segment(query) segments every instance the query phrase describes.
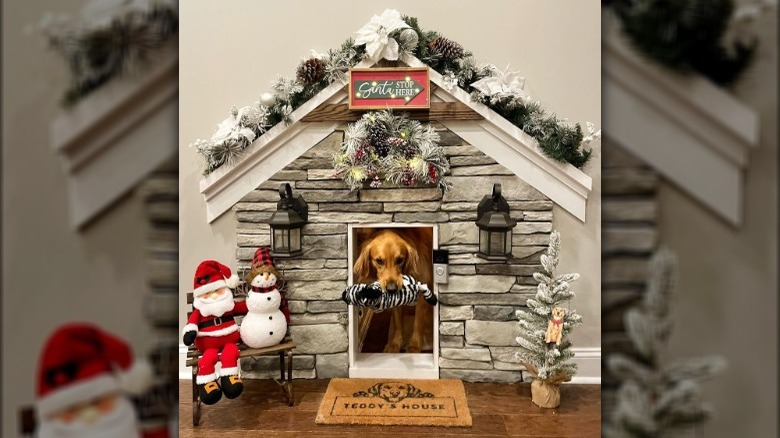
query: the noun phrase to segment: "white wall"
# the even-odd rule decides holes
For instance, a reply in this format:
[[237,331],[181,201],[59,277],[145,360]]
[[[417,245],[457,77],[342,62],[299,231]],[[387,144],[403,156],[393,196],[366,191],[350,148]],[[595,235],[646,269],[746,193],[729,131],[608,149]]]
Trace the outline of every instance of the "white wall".
[[[201,260],[212,258],[232,263],[235,257],[235,220],[232,212],[228,212],[211,224],[206,223],[205,206],[198,189],[204,162],[188,144],[197,138],[208,138],[231,107],[250,104],[271,87],[268,83],[279,74],[292,77],[299,61],[313,49],[320,52],[336,47],[371,18],[388,7],[418,18],[423,28],[438,31],[462,44],[481,60],[503,67],[509,64],[527,77],[526,90],[549,110],[573,121],[593,121],[600,127],[600,3],[594,0],[542,1],[493,1],[488,4],[470,1],[331,1],[259,2],[247,0],[224,2],[190,0],[181,3],[180,74],[180,264],[181,319],[185,314],[184,294],[191,290],[193,271]],[[587,223],[583,224],[560,208],[556,209],[555,225],[563,234],[562,269],[584,274],[577,287],[580,295],[573,304],[583,316],[586,323],[574,334],[576,347],[600,348],[600,154],[597,150],[585,170],[594,180],[594,189],[588,202]]]
[[123,200],[82,233],[76,232],[69,227],[66,182],[59,159],[49,145],[49,123],[60,110],[58,100],[67,85],[66,69],[58,57],[43,47],[39,37],[25,35],[24,26],[38,22],[45,10],[78,11],[83,1],[55,2],[38,0],[3,3],[3,87],[2,218],[3,231],[2,274],[3,415],[2,436],[17,436],[17,415],[19,407],[33,403],[38,357],[46,337],[60,324],[76,320],[91,321],[130,341],[137,352],[145,353],[153,341],[148,324],[143,321],[141,300],[148,292],[145,282],[144,247],[146,224],[142,204],[138,198],[131,196]]
[[715,437],[756,436],[777,436],[777,359],[778,337],[777,324],[778,294],[777,259],[778,232],[777,53],[777,22],[775,17],[767,17],[759,22],[760,48],[754,65],[735,90],[737,97],[761,114],[761,143],[752,155],[745,179],[744,226],[733,228],[674,186],[663,184],[659,193],[661,240],[678,253],[680,278],[675,309],[676,329],[671,340],[669,357],[679,358],[712,354],[723,354],[730,364],[725,374],[706,384],[705,399],[715,404],[716,416],[699,430],[700,436]]

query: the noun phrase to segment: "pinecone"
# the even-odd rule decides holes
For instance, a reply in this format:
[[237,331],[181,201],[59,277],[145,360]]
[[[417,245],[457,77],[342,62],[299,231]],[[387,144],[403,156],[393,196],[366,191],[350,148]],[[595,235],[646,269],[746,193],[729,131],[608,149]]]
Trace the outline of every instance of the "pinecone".
[[377,124],[369,125],[367,138],[378,156],[384,158],[389,154],[390,149],[390,145],[388,142],[388,135],[386,131]]
[[326,70],[326,64],[323,60],[316,58],[310,58],[300,64],[297,70],[297,77],[301,83],[308,85],[314,84],[320,81],[324,78]]
[[464,54],[464,48],[458,43],[444,37],[438,37],[429,44],[428,47],[432,55],[437,55],[447,59],[456,59],[461,58]]

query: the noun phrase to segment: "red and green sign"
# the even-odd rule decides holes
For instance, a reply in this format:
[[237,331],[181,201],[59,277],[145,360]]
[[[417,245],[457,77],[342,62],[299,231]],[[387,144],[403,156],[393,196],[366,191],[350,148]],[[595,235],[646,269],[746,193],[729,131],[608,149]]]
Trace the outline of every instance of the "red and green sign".
[[428,109],[430,105],[430,84],[428,68],[386,68],[350,69],[349,91],[350,95],[349,104],[349,109],[383,109],[388,108],[411,109]]

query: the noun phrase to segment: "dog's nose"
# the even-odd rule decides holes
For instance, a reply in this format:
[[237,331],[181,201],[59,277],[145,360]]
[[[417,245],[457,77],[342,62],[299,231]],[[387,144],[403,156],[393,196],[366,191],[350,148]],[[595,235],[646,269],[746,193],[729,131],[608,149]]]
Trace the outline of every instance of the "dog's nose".
[[386,286],[387,293],[388,292],[393,293],[397,291],[398,289],[398,288],[395,282],[389,282]]

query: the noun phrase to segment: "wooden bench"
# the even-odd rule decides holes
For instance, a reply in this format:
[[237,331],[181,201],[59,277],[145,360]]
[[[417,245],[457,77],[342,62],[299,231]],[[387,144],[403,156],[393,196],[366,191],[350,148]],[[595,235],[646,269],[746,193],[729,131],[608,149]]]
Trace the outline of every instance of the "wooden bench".
[[[284,338],[280,344],[272,347],[253,349],[242,343],[239,344],[239,358],[279,354],[279,363],[280,379],[273,379],[280,386],[288,406],[293,406],[294,401],[292,381],[293,355],[292,350],[297,347],[288,335]],[[186,365],[192,367],[193,421],[194,426],[198,426],[201,415],[201,407],[202,403],[199,398],[198,390],[196,382],[196,378],[198,370],[198,362],[202,354],[193,345],[188,348],[187,355]],[[187,302],[190,306],[193,301],[193,293],[187,293]],[[234,297],[242,289],[241,284],[234,293]],[[188,312],[188,318],[192,312]]]

